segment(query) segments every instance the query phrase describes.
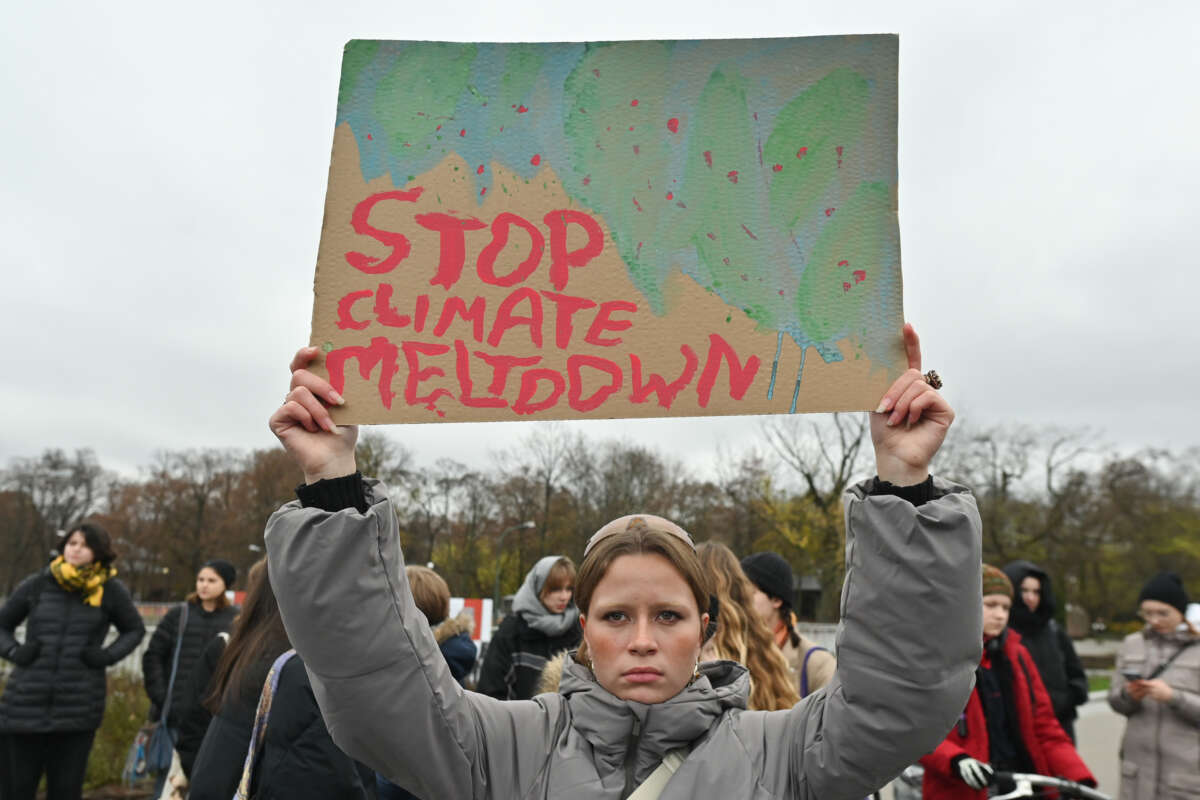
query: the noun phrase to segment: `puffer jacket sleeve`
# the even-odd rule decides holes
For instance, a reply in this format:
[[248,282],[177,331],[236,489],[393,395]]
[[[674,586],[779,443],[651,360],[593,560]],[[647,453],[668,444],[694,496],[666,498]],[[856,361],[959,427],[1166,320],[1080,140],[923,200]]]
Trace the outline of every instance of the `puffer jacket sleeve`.
[[145,634],[145,625],[133,602],[128,590],[122,582],[113,580],[109,582],[105,590],[103,602],[109,609],[111,623],[117,628],[118,636],[105,650],[107,659],[110,664],[115,664],[129,654],[140,644]]
[[147,694],[152,704],[151,715],[156,718],[161,710],[165,700],[174,647],[181,613],[181,606],[175,606],[168,611],[159,622],[142,657],[143,680]]
[[1127,717],[1137,714],[1142,709],[1142,702],[1131,697],[1126,690],[1127,682],[1121,672],[1130,666],[1131,656],[1140,655],[1135,661],[1136,665],[1135,670],[1140,673],[1145,666],[1144,645],[1139,632],[1127,636],[1118,652],[1115,666],[1111,679],[1107,698],[1110,706],[1116,712]]
[[1089,696],[1089,686],[1087,676],[1071,639],[1066,630],[1060,626],[1055,625],[1059,649],[1062,654],[1072,703],[1075,707],[1087,703]]
[[837,670],[831,682],[789,711],[769,713],[765,719],[763,781],[776,795],[816,800],[850,800],[867,796],[941,743],[967,703],[982,650],[981,579],[981,525],[975,500],[965,487],[935,479],[934,499],[917,507],[896,496],[869,496],[867,482],[852,488],[846,499],[846,572],[841,599],[841,621],[837,637]]
[[352,508],[331,512],[290,502],[268,520],[266,535],[271,580],[291,642],[304,660],[314,693],[334,742],[347,754],[422,797],[452,797],[460,800],[523,797],[546,763],[564,710],[557,696],[522,702],[503,702],[464,690],[453,678],[422,613],[415,607],[405,572],[395,516],[383,485],[376,481],[367,482],[369,506],[364,514]]
[[29,614],[31,609],[30,597],[33,591],[35,582],[42,576],[38,573],[22,580],[15,589],[0,609],[0,656],[6,655],[10,650],[21,643],[15,638],[15,630]]

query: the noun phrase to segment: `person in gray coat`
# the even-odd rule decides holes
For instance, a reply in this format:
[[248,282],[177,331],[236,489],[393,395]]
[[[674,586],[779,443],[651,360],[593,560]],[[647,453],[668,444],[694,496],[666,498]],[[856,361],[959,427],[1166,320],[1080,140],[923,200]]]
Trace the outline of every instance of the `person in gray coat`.
[[1139,614],[1146,622],[1145,628],[1126,637],[1120,649],[1108,696],[1110,707],[1128,718],[1120,749],[1121,765],[1121,800],[1194,800],[1200,796],[1200,633],[1184,618],[1189,600],[1179,577],[1173,573],[1159,573],[1147,582],[1139,594]]
[[334,427],[325,403],[340,400],[329,384],[306,368],[320,351],[305,347],[293,361],[292,391],[269,425],[306,474],[298,497],[271,516],[266,533],[269,564],[285,626],[304,662],[332,737],[344,751],[421,797],[463,800],[571,797],[575,800],[639,797],[851,800],[867,796],[939,742],[955,722],[969,695],[981,653],[981,528],[975,500],[964,487],[931,478],[928,467],[954,417],[951,407],[922,379],[917,335],[906,325],[910,368],[891,386],[871,420],[878,476],[854,486],[846,495],[846,574],[838,639],[839,667],[833,681],[788,711],[747,711],[749,681],[745,668],[729,661],[698,663],[708,609],[707,587],[689,535],[668,520],[648,515],[627,516],[606,525],[589,541],[576,583],[584,643],[567,665],[558,693],[505,702],[464,690],[452,677],[408,588],[395,515],[384,485],[358,475],[354,458],[355,429]]

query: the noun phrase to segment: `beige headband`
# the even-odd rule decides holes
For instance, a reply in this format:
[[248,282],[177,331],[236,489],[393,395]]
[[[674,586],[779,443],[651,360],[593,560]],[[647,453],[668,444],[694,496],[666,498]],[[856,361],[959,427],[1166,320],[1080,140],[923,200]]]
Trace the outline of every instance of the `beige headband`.
[[619,518],[608,523],[600,529],[589,539],[584,552],[585,558],[599,541],[611,535],[629,530],[655,530],[673,535],[682,540],[694,551],[695,545],[690,535],[682,528],[669,520],[655,515],[639,514],[634,514]]

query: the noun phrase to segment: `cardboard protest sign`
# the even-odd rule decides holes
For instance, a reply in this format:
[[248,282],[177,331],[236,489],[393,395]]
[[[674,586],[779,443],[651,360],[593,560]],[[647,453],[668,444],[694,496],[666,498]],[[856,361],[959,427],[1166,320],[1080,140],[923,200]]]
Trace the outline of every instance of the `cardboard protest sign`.
[[906,365],[900,337],[902,301],[896,191],[897,37],[841,36],[762,40],[529,44],[351,41],[345,49],[324,223],[317,266],[311,342],[326,351],[321,368],[348,400],[334,415],[338,422],[452,421],[743,414],[871,408]]

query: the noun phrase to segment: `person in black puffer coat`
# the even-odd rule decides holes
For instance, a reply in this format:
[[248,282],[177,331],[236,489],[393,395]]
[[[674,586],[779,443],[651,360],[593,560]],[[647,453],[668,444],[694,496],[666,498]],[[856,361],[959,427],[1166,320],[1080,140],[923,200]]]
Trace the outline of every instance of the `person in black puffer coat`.
[[[441,652],[449,667],[452,676],[461,686],[474,666],[477,656],[477,649],[469,634],[474,628],[474,619],[471,611],[466,609],[451,619],[449,615],[450,590],[446,581],[431,568],[410,565],[405,568],[414,602],[426,618]],[[382,775],[377,775],[377,789],[379,800],[418,800],[415,795],[389,781]]]
[[1032,562],[1020,560],[1007,564],[1003,570],[1014,586],[1015,594],[1009,625],[1021,635],[1021,641],[1032,657],[1050,696],[1056,717],[1071,740],[1075,742],[1074,721],[1077,716],[1076,708],[1088,701],[1088,680],[1072,642],[1064,629],[1054,620],[1057,604],[1051,581],[1046,572]]
[[543,669],[551,658],[561,652],[575,648],[582,639],[578,610],[572,597],[576,569],[570,559],[564,556],[548,556],[539,560],[527,575],[514,600],[513,612],[506,617],[492,638],[484,658],[477,691],[503,700],[530,699],[536,694]]
[[[218,662],[205,705],[214,713],[195,760],[188,800],[230,800],[240,781],[263,685],[274,660],[291,648],[270,583],[265,558],[250,568],[245,607]],[[375,800],[374,772],[349,758],[333,743],[316,702],[303,661],[295,655],[283,666],[272,702],[263,747],[253,769],[250,796],[258,800]]]
[[[218,634],[229,630],[238,610],[227,601],[226,592],[236,579],[236,569],[228,562],[216,558],[206,563],[197,573],[196,590],[184,600],[189,604],[187,621],[183,635],[167,724],[170,729],[177,730],[188,711],[187,694],[190,674],[205,648]],[[142,659],[144,687],[151,702],[150,721],[158,721],[165,703],[181,616],[182,606],[175,606],[163,617],[153,634]]]
[[[0,698],[0,797],[10,800],[33,800],[42,773],[47,776],[47,800],[77,800],[81,792],[91,745],[104,713],[107,687],[105,669],[136,649],[146,630],[124,584],[113,577],[115,555],[108,533],[95,524],[82,523],[72,528],[59,555],[47,568],[21,581],[0,611],[0,654],[16,665]],[[19,642],[13,633],[23,620],[26,624],[25,642]],[[108,647],[103,646],[111,625],[120,633]]]

